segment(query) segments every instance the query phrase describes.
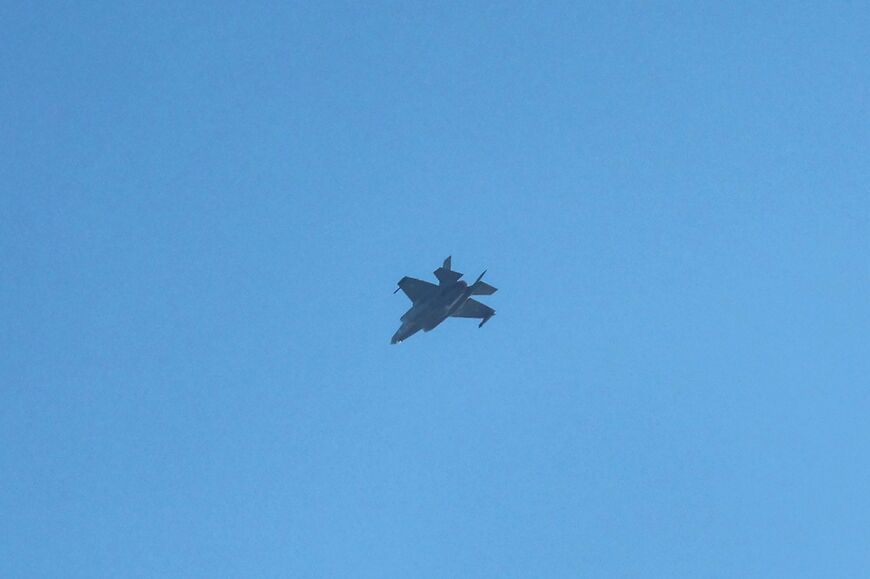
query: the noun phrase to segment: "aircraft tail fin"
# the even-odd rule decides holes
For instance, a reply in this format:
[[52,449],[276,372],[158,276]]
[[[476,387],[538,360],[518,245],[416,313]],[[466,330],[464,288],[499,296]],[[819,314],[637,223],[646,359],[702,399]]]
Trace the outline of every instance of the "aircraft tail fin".
[[471,291],[471,295],[490,295],[496,292],[498,289],[486,283],[481,281],[486,272],[486,269],[470,287]]
[[451,256],[448,256],[444,261],[442,267],[441,267],[434,271],[434,274],[442,285],[455,282],[462,277],[463,273],[456,272],[451,270]]

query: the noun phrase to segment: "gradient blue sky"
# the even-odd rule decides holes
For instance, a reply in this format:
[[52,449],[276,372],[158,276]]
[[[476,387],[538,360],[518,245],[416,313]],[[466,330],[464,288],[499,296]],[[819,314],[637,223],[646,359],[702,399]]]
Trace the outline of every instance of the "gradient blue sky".
[[[17,3],[0,6],[0,187],[0,577],[867,577],[870,561],[870,13],[867,2],[509,3]],[[395,347],[388,344],[408,301],[391,291],[403,274],[426,278],[447,254],[470,278],[488,267],[498,315],[480,331],[471,320],[455,320]]]

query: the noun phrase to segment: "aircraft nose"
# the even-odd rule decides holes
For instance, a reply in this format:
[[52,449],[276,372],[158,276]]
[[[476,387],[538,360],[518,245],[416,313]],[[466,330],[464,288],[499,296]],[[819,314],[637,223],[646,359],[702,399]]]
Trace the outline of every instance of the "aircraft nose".
[[415,328],[414,325],[408,322],[403,322],[402,326],[396,331],[391,340],[391,344],[401,343],[416,332],[420,328]]

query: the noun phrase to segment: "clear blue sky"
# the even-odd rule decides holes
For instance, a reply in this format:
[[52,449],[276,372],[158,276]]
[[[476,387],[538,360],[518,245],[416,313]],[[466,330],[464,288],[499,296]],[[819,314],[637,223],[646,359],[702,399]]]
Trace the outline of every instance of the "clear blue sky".
[[[0,75],[0,577],[867,577],[870,561],[870,10],[865,2],[667,3],[307,3],[131,2],[3,4]],[[471,278],[487,267],[498,315],[480,331],[472,320],[454,320],[395,347],[388,344],[408,303],[394,285],[404,274],[427,278],[447,255]]]

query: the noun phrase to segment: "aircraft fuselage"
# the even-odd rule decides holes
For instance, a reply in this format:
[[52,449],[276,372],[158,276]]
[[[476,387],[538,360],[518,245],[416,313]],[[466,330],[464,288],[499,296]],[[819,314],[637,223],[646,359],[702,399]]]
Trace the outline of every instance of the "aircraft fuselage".
[[456,311],[464,304],[472,294],[466,282],[460,280],[443,288],[439,286],[439,291],[430,298],[414,305],[400,318],[402,325],[393,337],[391,343],[401,342],[422,329],[425,333],[432,330]]
[[437,327],[448,317],[473,318],[482,320],[478,326],[479,328],[496,313],[494,309],[470,297],[474,295],[490,295],[498,290],[494,287],[482,281],[485,271],[471,285],[461,280],[462,274],[451,269],[451,257],[444,259],[444,264],[433,272],[438,281],[438,285],[422,280],[406,276],[397,283],[398,287],[394,293],[402,290],[412,302],[412,306],[400,317],[402,324],[391,340],[392,345],[401,342],[421,330],[427,332]]

